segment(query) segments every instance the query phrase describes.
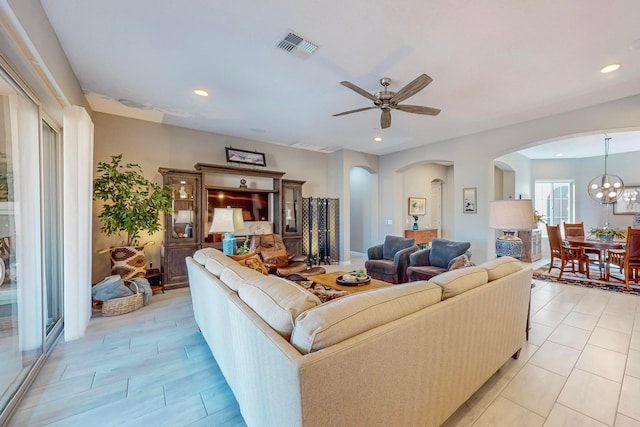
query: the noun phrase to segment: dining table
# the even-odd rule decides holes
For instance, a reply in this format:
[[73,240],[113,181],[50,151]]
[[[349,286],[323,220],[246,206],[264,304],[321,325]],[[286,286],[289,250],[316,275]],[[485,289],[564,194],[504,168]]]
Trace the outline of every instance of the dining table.
[[606,280],[604,272],[604,263],[606,263],[608,250],[616,249],[624,249],[627,240],[619,239],[607,240],[587,238],[588,237],[565,237],[564,240],[573,246],[578,246],[600,249],[600,258],[601,262],[600,267],[600,280]]

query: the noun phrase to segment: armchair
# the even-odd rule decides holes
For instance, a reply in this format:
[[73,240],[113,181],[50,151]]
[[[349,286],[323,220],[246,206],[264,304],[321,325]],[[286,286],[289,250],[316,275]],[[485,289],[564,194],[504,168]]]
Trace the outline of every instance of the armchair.
[[409,264],[409,256],[414,252],[418,250],[418,246],[414,244],[414,239],[409,239],[397,236],[387,235],[383,244],[373,246],[367,250],[368,259],[365,263],[365,268],[368,275],[375,279],[395,284],[404,283],[408,281],[406,271]]
[[[464,266],[469,263],[472,253],[468,250],[470,247],[470,242],[456,242],[444,239],[434,238],[431,243],[431,248],[418,251],[410,255],[410,265],[407,269],[408,281],[428,280],[437,275],[452,269]],[[462,258],[463,254],[466,258]]]

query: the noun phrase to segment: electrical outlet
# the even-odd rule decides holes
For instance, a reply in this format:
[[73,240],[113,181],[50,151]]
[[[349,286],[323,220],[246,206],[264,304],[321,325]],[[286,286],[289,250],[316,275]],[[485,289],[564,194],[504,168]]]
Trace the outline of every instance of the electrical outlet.
[[393,224],[393,220],[389,219],[387,221],[386,219],[386,223],[387,225],[391,225]]

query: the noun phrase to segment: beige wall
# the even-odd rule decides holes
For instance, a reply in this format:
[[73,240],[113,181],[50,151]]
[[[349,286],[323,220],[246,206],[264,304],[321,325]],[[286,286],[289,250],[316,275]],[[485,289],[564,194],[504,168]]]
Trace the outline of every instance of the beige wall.
[[[123,161],[140,164],[146,176],[158,182],[163,181],[157,168],[164,167],[193,170],[196,163],[226,164],[225,153],[225,146],[262,152],[266,154],[267,169],[286,172],[284,178],[304,180],[303,197],[329,197],[327,186],[328,155],[321,153],[275,145],[167,125],[160,124],[101,113],[94,113],[95,135],[94,170],[98,162],[109,161],[111,155],[123,153]],[[96,252],[120,243],[122,239],[114,237],[108,238],[100,231],[100,223],[97,219],[99,205],[94,202],[93,225],[93,244],[94,256],[92,276],[94,283],[109,274],[109,255]],[[146,249],[147,256],[154,266],[160,266],[160,251],[163,233],[157,233],[152,236],[143,236],[142,242],[151,241],[156,243]]]

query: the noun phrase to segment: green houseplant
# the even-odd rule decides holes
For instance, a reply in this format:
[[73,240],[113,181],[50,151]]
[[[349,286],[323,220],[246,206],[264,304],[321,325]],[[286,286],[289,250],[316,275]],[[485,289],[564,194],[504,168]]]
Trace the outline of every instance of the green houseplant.
[[172,193],[169,187],[162,188],[159,184],[152,182],[145,178],[139,165],[134,163],[121,164],[122,160],[122,154],[112,156],[110,163],[100,162],[97,168],[99,175],[94,181],[94,200],[100,200],[105,202],[98,217],[102,224],[101,231],[109,236],[123,232],[127,233],[126,246],[133,246],[138,245],[141,231],[153,234],[161,229],[159,218],[160,212],[171,214]]
[[623,231],[616,229],[604,227],[603,228],[599,227],[595,227],[590,229],[589,234],[592,235],[598,239],[605,240],[611,240],[614,238],[624,239],[627,237]]
[[139,276],[144,276],[146,269],[146,260],[143,249],[139,241],[142,230],[151,235],[161,229],[159,218],[161,212],[168,214],[172,213],[172,188],[164,187],[145,178],[139,165],[134,163],[122,164],[122,154],[112,156],[110,162],[99,162],[97,169],[98,175],[94,180],[93,198],[104,202],[98,217],[102,224],[100,230],[108,236],[118,235],[122,232],[126,233],[126,240],[122,246],[110,248],[111,254],[112,274],[118,274],[127,279]]

